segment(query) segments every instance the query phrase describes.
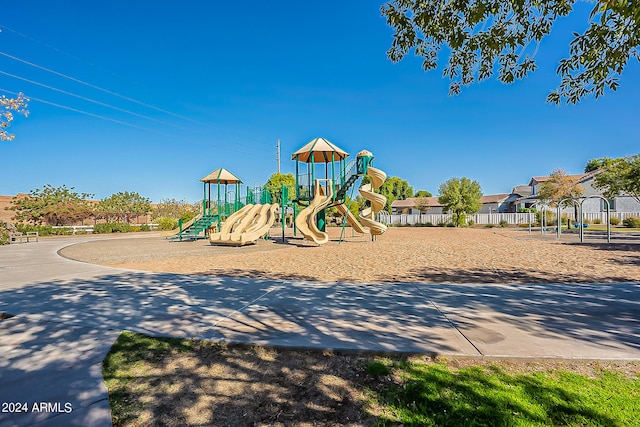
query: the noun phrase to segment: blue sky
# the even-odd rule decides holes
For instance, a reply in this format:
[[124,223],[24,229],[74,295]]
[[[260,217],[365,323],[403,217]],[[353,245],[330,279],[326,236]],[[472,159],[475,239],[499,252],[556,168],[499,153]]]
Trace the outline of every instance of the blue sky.
[[[0,71],[118,108],[111,108],[0,73],[0,89],[24,93],[31,98],[29,118],[17,118],[10,130],[17,135],[14,141],[0,143],[0,194],[12,195],[49,184],[72,186],[99,199],[120,191],[136,191],[156,202],[165,197],[197,201],[203,192],[199,179],[220,166],[229,169],[249,184],[264,183],[276,169],[276,140],[281,139],[282,172],[294,172],[291,154],[314,137],[325,137],[355,156],[362,148],[374,152],[376,167],[407,180],[415,188],[437,193],[438,186],[449,178],[465,176],[479,181],[485,194],[508,193],[512,187],[561,167],[571,173],[580,173],[588,159],[605,156],[616,157],[639,153],[638,100],[640,96],[639,62],[628,64],[617,93],[609,92],[600,100],[590,98],[575,106],[556,107],[545,103],[545,96],[560,83],[555,71],[558,61],[568,54],[572,31],[583,31],[591,4],[578,2],[575,15],[556,22],[552,35],[543,41],[536,58],[539,68],[532,76],[508,86],[494,80],[464,88],[460,96],[448,97],[448,80],[441,77],[441,70],[424,73],[417,58],[409,57],[395,65],[385,57],[393,35],[378,11],[383,2],[357,0],[353,1],[295,2],[291,1],[209,2],[127,1],[95,2],[26,0],[5,5],[0,20]],[[12,56],[109,91],[101,91],[5,56]],[[98,118],[36,101],[36,98],[104,117]]]

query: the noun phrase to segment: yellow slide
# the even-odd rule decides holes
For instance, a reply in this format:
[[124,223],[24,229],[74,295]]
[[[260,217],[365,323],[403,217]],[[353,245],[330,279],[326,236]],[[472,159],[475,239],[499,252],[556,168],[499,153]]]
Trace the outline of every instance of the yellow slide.
[[238,246],[256,243],[257,240],[267,234],[275,221],[276,217],[277,204],[268,204],[262,205],[259,204],[255,205],[248,205],[244,208],[229,217],[223,226],[220,233],[213,233],[210,237],[210,243],[216,245],[231,245]]
[[339,204],[335,206],[339,212],[344,216],[346,216],[347,222],[357,233],[364,234],[368,233],[368,232],[348,208],[345,204]]
[[386,204],[386,197],[380,194],[373,192],[373,190],[378,188],[383,184],[386,179],[386,173],[378,169],[372,167],[368,167],[367,174],[371,179],[371,183],[361,187],[359,191],[362,197],[370,201],[371,206],[363,210],[360,214],[360,220],[363,225],[369,228],[371,235],[375,236],[383,234],[387,230],[387,226],[374,220],[375,214],[384,208]]
[[295,224],[297,229],[305,238],[314,242],[319,245],[325,244],[329,241],[329,237],[327,233],[321,231],[317,228],[316,219],[317,213],[328,206],[332,202],[333,190],[331,180],[324,180],[328,182],[329,194],[325,196],[323,188],[321,184],[321,180],[317,178],[314,188],[314,197],[308,206],[298,213],[296,217]]

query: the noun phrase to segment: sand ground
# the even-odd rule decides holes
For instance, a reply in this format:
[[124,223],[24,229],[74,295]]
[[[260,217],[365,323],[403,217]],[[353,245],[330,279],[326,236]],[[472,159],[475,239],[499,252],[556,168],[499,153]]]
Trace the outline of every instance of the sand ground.
[[286,230],[284,244],[280,229],[273,229],[271,240],[244,247],[211,246],[208,241],[174,242],[158,237],[104,240],[70,246],[60,251],[63,256],[91,263],[147,271],[263,278],[279,280],[308,280],[362,282],[492,283],[577,283],[632,282],[640,280],[640,239],[632,238],[607,244],[605,240],[590,238],[581,244],[575,235],[565,237],[559,241],[552,235],[529,234],[526,230],[491,229],[417,228],[394,228],[372,242],[369,235],[356,235],[349,229],[345,230],[344,240],[340,242],[341,228],[329,228],[330,242],[322,247],[292,236],[292,229]]

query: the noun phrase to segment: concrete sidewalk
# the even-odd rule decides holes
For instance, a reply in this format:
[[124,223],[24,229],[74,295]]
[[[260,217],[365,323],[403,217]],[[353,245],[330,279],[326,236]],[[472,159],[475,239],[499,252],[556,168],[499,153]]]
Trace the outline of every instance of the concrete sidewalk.
[[[364,284],[258,280],[150,273],[107,268],[63,259],[56,252],[68,244],[90,240],[91,236],[73,239],[49,239],[34,243],[0,247],[0,312],[16,316],[0,321],[0,402],[27,402],[30,410],[25,413],[0,413],[0,426],[20,426],[42,421],[46,425],[111,425],[107,396],[101,375],[101,361],[122,329],[158,335],[296,347],[411,352],[458,356],[539,357],[605,359],[640,359],[640,283],[593,285],[504,285]],[[32,411],[33,403],[50,402],[50,411]]]

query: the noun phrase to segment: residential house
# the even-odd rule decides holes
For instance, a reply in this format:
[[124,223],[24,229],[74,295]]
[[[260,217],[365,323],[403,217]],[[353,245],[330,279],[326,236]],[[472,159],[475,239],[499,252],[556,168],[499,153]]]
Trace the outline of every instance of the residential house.
[[[482,208],[478,213],[501,213],[508,212],[511,199],[515,200],[515,196],[508,194],[496,194],[494,195],[486,195],[481,197]],[[420,210],[416,206],[416,198],[408,198],[404,200],[397,200],[391,203],[392,210],[392,214],[421,214]],[[426,201],[430,208],[425,210],[421,213],[436,214],[443,214],[443,205],[438,202],[438,197],[425,197]]]

